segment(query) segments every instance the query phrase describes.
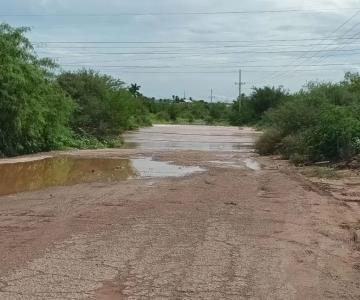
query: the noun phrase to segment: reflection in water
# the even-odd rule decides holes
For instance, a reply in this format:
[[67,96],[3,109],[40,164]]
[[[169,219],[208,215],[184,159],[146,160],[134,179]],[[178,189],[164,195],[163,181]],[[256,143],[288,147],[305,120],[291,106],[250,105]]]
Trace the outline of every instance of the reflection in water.
[[40,160],[30,161],[15,163],[8,163],[0,164],[0,196],[27,191],[31,191],[54,186],[69,186],[82,183],[123,181],[132,178],[140,177],[145,178],[174,177],[179,177],[205,171],[205,170],[199,167],[189,167],[173,165],[166,162],[154,161],[150,158],[125,159],[80,158],[68,156],[51,157]]
[[257,171],[261,170],[261,165],[256,161],[252,159],[247,159],[243,162],[245,162],[246,167],[255,171]]
[[4,164],[0,164],[0,195],[4,195],[26,191],[30,191],[53,186],[67,186],[81,183],[102,182],[107,182],[125,180],[136,175],[136,171],[132,168],[131,161],[126,159],[92,159],[82,158],[60,157],[54,157],[41,160],[17,163]]
[[[138,176],[143,177],[178,177],[204,171],[198,167],[185,167],[177,166],[163,162],[152,161],[151,159],[145,158],[131,160],[127,159],[110,159],[63,157],[55,157],[34,161],[28,161],[16,163],[0,163],[0,196],[25,191],[30,191],[53,186],[68,186],[82,183],[119,181]],[[254,142],[258,133],[251,129],[239,129],[235,127],[184,126],[158,125],[151,128],[147,128],[125,135],[125,139],[128,143],[127,146],[131,148],[163,150],[167,149],[174,150],[198,150],[228,152],[252,152]],[[251,161],[247,161],[246,166],[255,170],[260,169],[260,165]]]
[[132,160],[133,165],[141,177],[179,177],[186,176],[191,174],[205,171],[206,170],[197,166],[180,166],[167,163],[169,162],[154,161],[150,158],[139,158]]

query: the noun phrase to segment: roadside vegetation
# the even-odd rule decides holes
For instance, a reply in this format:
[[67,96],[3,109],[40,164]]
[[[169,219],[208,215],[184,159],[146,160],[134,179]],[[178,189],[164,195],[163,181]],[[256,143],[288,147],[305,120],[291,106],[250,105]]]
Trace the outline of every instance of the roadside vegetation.
[[279,154],[295,163],[309,163],[325,161],[335,162],[344,161],[355,161],[360,153],[360,75],[347,73],[341,83],[310,83],[299,92],[292,94],[280,88],[276,89],[268,87],[254,90],[251,96],[244,100],[240,111],[235,119],[238,125],[243,124],[255,124],[265,131],[256,146],[260,154]]
[[175,96],[171,99],[158,100],[149,98],[141,94],[141,87],[136,84],[127,85],[122,81],[92,70],[81,70],[70,72],[61,72],[56,64],[49,59],[40,59],[36,54],[30,41],[25,36],[29,28],[13,28],[6,24],[0,24],[0,156],[12,156],[68,148],[91,148],[114,147],[120,146],[122,142],[120,136],[124,131],[136,129],[143,126],[150,126],[154,123],[197,124],[228,124],[229,116],[231,110],[230,106],[220,103],[209,104],[204,101],[185,100]]
[[67,148],[89,148],[116,147],[121,145],[121,133],[144,126],[150,126],[154,123],[232,125],[241,126],[246,125],[257,126],[265,131],[256,146],[260,154],[278,154],[297,163],[309,163],[326,161],[335,162],[349,162],[353,165],[360,165],[360,133],[360,75],[348,73],[341,83],[310,83],[300,91],[292,94],[283,88],[268,87],[254,88],[249,96],[243,96],[241,103],[235,101],[232,106],[224,103],[208,103],[202,100],[184,99],[174,95],[171,99],[163,99],[159,100],[142,95],[140,86],[135,83],[128,85],[118,79],[90,70],[80,70],[69,72],[61,72],[56,64],[48,59],[40,59],[36,54],[31,43],[26,37],[27,28],[13,28],[5,24],[0,24],[0,156],[11,156]]
[[187,102],[183,99],[177,98],[174,100],[160,100],[150,99],[145,103],[150,113],[151,119],[154,123],[190,124],[224,125],[228,125],[231,111],[231,107],[224,103],[208,103],[202,100],[196,101],[191,100]]
[[81,70],[79,71],[62,73],[57,77],[56,82],[65,93],[71,98],[75,105],[70,118],[70,126],[75,140],[69,140],[68,145],[72,147],[82,148],[106,146],[111,147],[119,146],[121,142],[118,136],[124,131],[151,125],[148,112],[144,104],[146,100],[142,97],[137,97],[127,88],[123,82],[106,75],[102,75],[92,70]]
[[71,116],[76,105],[57,84],[53,71],[55,66],[51,61],[44,59],[38,59],[33,50],[30,41],[23,36],[27,28],[13,28],[3,23],[0,27],[0,62],[1,68],[0,77],[0,154],[7,156],[56,149],[63,147],[72,134],[69,124]]

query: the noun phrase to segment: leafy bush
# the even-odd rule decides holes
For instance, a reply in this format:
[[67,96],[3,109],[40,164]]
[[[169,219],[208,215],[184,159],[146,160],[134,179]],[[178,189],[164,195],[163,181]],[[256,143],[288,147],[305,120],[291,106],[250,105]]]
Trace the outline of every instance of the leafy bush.
[[327,160],[325,159],[335,160],[339,159],[344,160],[350,159],[357,152],[356,142],[360,136],[360,122],[357,115],[355,115],[349,107],[328,106],[320,112],[317,124],[312,129],[307,131],[307,143],[312,146],[308,150],[310,160]]
[[276,153],[277,150],[282,139],[281,132],[275,129],[269,129],[265,131],[265,132],[257,141],[255,145],[255,147],[261,155],[267,155]]
[[71,124],[74,131],[79,134],[92,135],[101,139],[105,136],[117,135],[126,130],[135,129],[142,126],[150,126],[151,122],[148,110],[144,104],[145,100],[138,92],[134,96],[125,86],[123,82],[106,75],[102,75],[92,70],[83,70],[75,72],[67,72],[60,75],[57,80],[59,84],[76,102],[76,110],[73,115]]
[[83,148],[93,148],[113,146],[118,146],[122,142],[117,136],[125,130],[151,125],[148,111],[144,99],[138,91],[133,96],[123,82],[106,75],[101,75],[93,71],[82,70],[77,72],[66,72],[57,77],[52,73],[56,66],[49,59],[40,59],[36,56],[30,41],[23,35],[29,30],[25,28],[13,28],[3,23],[0,27],[0,49],[2,49],[0,59],[0,156],[7,156],[59,149],[70,147]]
[[0,66],[0,157],[21,154],[71,147],[82,148],[93,148],[113,146],[118,146],[121,142],[118,137],[124,131],[152,125],[152,118],[165,122],[182,123],[227,123],[230,110],[226,104],[220,103],[209,104],[204,101],[194,101],[189,103],[174,95],[173,101],[158,101],[144,97],[140,92],[140,85],[132,84],[128,87],[121,81],[110,76],[100,74],[92,70],[81,70],[73,72],[64,72],[58,76],[54,75],[55,65],[48,59],[39,59],[35,53],[30,42],[24,35],[28,30],[27,28],[13,28],[3,23],[0,27]]
[[280,87],[279,88],[271,87],[265,87],[261,88],[254,88],[250,96],[249,97],[243,96],[242,101],[239,106],[239,101],[234,102],[232,107],[231,122],[234,125],[255,124],[261,120],[265,112],[272,108],[276,108],[277,107],[288,99],[289,95],[287,91]]
[[35,55],[31,43],[24,35],[29,30],[25,28],[13,28],[5,24],[0,24],[0,47],[1,51],[0,62],[1,67],[0,75],[0,152],[4,155],[8,156],[62,148],[66,140],[70,138],[71,132],[67,126],[75,104],[61,89],[54,80],[52,70],[55,66],[50,60],[40,59]]
[[[348,160],[353,156],[359,153],[360,149],[360,122],[359,107],[360,103],[359,98],[358,91],[355,92],[351,81],[345,81],[339,84],[320,84],[310,83],[306,90],[303,90],[281,105],[277,109],[272,109],[265,113],[262,123],[265,127],[272,128],[280,133],[281,143],[277,140],[273,140],[273,146],[267,144],[267,149],[272,150],[271,153],[277,151],[287,158],[292,160],[297,163],[305,161],[312,162],[326,160],[334,161],[341,160]],[[263,139],[272,142],[265,135]],[[263,151],[260,147],[258,152],[262,153]],[[351,76],[354,81],[357,77]]]
[[162,123],[167,122],[167,123],[184,124],[190,123],[215,124],[229,124],[230,107],[224,103],[207,103],[204,101],[181,102],[180,100],[161,100],[149,99],[144,103],[149,109],[150,113],[154,115],[154,121]]

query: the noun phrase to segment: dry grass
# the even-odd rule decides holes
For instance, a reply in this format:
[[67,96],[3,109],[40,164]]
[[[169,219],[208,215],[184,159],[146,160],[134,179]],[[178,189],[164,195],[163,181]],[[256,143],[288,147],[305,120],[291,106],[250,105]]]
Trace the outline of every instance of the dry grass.
[[310,166],[309,167],[305,167],[301,168],[301,173],[307,177],[313,177],[327,179],[341,179],[343,176],[339,171],[335,169],[330,167]]

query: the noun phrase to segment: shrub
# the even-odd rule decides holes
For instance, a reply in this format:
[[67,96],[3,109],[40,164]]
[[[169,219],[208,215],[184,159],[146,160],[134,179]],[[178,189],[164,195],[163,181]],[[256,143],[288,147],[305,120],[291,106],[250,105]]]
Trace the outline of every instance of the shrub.
[[113,78],[107,75],[103,75],[91,70],[82,70],[75,72],[67,72],[60,75],[57,80],[59,84],[77,103],[76,111],[72,118],[72,126],[74,131],[78,133],[84,132],[89,135],[93,135],[100,138],[109,135],[116,135],[126,130],[135,129],[141,126],[146,126],[151,125],[148,111],[141,96],[135,96],[131,94],[122,81]]
[[268,151],[281,153],[284,157],[290,159],[296,163],[306,162],[304,161],[312,162],[326,160],[334,161],[341,160],[348,160],[353,156],[359,153],[360,149],[360,129],[359,102],[356,95],[352,95],[349,91],[348,82],[336,85],[332,84],[309,84],[308,89],[304,90],[293,96],[292,99],[284,103],[277,108],[268,111],[262,120],[262,124],[281,133],[281,137],[277,136],[282,142],[276,141],[278,147],[267,146]]
[[329,106],[320,113],[317,124],[312,129],[307,131],[307,142],[312,146],[309,150],[309,156],[312,161],[321,160],[348,160],[354,155],[356,155],[358,150],[357,146],[357,142],[360,136],[360,122],[357,115],[352,112],[351,108],[345,107]]
[[274,87],[265,87],[261,88],[254,88],[250,96],[242,96],[242,102],[239,109],[239,101],[235,101],[232,107],[232,113],[230,117],[231,123],[235,125],[254,124],[260,121],[265,113],[270,109],[276,108],[283,103],[286,102],[289,97],[289,93],[281,87],[276,88]]
[[25,28],[13,28],[3,23],[0,27],[0,49],[7,49],[1,52],[0,61],[1,68],[0,73],[0,154],[9,156],[62,148],[64,144],[71,136],[71,131],[68,127],[69,120],[75,104],[61,89],[56,83],[52,71],[56,67],[51,61],[44,59],[39,59],[35,54],[30,42],[24,35],[29,30]]
[[165,111],[161,111],[157,113],[156,114],[155,116],[158,121],[163,122],[169,122],[170,118],[169,113]]
[[289,159],[293,161],[294,162],[299,163],[303,162],[307,160],[308,147],[306,137],[304,134],[300,133],[296,134],[291,134],[282,138],[281,143],[281,148],[279,148],[279,150],[285,159]]
[[261,136],[257,141],[255,145],[255,147],[259,153],[259,154],[263,155],[267,155],[274,154],[277,150],[279,147],[282,137],[281,132],[275,129],[267,129]]

